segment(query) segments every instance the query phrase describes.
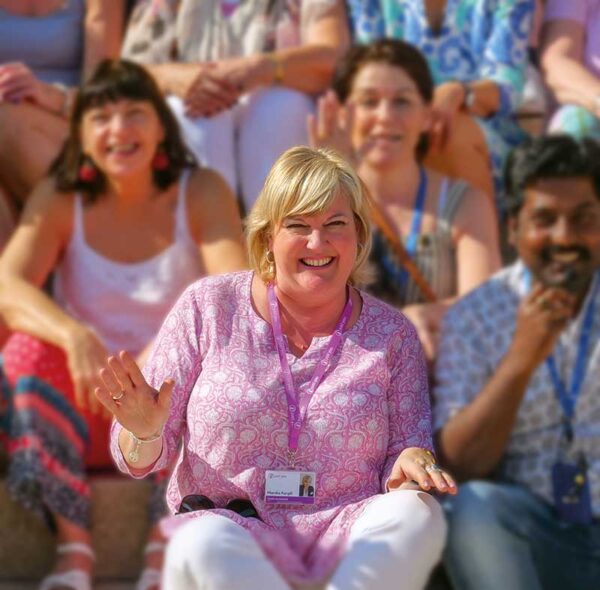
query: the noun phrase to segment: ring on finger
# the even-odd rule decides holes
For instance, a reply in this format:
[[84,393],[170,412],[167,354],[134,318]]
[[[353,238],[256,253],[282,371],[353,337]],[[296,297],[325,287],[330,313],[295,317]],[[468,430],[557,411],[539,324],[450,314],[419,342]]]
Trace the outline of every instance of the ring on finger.
[[117,395],[113,395],[111,396],[114,402],[115,401],[119,401],[125,395],[125,391],[123,390],[121,390]]
[[429,473],[441,473],[442,469],[435,463],[433,463],[426,466],[425,467],[425,471]]
[[552,309],[552,305],[550,301],[547,297],[541,297],[538,301],[538,305],[539,305],[541,309],[546,310]]

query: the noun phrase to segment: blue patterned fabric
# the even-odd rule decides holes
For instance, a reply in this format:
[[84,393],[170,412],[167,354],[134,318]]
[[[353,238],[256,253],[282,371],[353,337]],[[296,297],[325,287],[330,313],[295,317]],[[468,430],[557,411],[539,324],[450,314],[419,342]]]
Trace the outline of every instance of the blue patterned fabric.
[[571,104],[568,104],[561,107],[553,116],[549,128],[550,133],[566,133],[580,140],[584,138],[592,138],[600,142],[600,119],[583,107]]
[[501,94],[500,108],[494,116],[487,118],[476,118],[486,138],[492,161],[497,198],[501,195],[501,174],[507,152],[525,138],[525,133],[517,124],[513,115],[519,105],[525,81],[528,39],[532,24],[534,0],[448,0],[444,18],[439,34],[432,31],[427,20],[424,0],[347,0],[355,40],[364,43],[383,37],[399,38],[417,46],[427,58],[436,84],[452,80],[469,81],[488,79],[497,83]]

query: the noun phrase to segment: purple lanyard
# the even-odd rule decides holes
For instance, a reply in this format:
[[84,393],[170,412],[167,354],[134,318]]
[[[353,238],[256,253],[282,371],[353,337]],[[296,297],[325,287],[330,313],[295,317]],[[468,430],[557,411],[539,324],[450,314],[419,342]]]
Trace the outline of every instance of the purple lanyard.
[[343,332],[351,315],[353,305],[349,294],[344,309],[334,332],[331,336],[325,353],[320,359],[315,369],[307,390],[303,397],[297,394],[294,387],[292,375],[286,355],[286,347],[284,341],[278,302],[275,292],[273,283],[268,284],[268,296],[273,333],[279,357],[288,407],[288,446],[291,454],[296,452],[299,436],[310,400],[322,381],[325,373],[330,366],[333,356],[343,340]]

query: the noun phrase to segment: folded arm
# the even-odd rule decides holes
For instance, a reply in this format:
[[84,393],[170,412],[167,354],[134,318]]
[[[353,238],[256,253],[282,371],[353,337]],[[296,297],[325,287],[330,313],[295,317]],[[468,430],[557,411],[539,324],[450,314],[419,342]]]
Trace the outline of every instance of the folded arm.
[[586,32],[583,24],[572,20],[561,20],[550,20],[544,25],[542,33],[542,42],[541,63],[545,76],[546,82],[554,94],[557,100],[562,104],[573,104],[581,106],[598,116],[600,115],[600,106],[597,101],[600,96],[600,79],[585,67],[583,59]]

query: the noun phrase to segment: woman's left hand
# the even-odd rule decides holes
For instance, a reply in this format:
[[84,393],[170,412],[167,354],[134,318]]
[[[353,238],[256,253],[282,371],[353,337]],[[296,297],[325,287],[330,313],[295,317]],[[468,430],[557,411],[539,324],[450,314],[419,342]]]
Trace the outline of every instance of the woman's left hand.
[[444,493],[449,493],[453,495],[457,493],[457,487],[453,478],[437,465],[435,458],[431,452],[425,449],[414,447],[410,447],[402,451],[396,460],[387,483],[388,491],[399,489],[405,482],[414,481],[425,491],[435,490]]

